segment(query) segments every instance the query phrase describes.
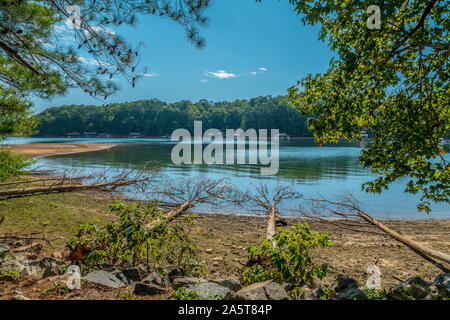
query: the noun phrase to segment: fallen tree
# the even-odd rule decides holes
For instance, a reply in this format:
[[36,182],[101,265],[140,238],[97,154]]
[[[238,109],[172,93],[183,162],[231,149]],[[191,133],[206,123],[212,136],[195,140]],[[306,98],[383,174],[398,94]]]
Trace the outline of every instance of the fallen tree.
[[[388,236],[402,243],[426,259],[445,272],[449,272],[448,268],[433,260],[434,259],[450,264],[450,255],[427,247],[408,237],[402,235],[396,231],[390,228],[381,222],[373,218],[362,210],[359,205],[357,200],[350,194],[345,194],[339,202],[327,200],[322,198],[318,199],[313,198],[305,199],[309,206],[300,205],[296,211],[305,217],[318,219],[338,226],[342,228],[360,232],[370,232]],[[374,232],[373,227],[382,232]],[[338,220],[332,219],[337,217],[339,218]]]
[[[214,201],[218,199],[226,199],[233,189],[226,179],[215,180],[203,178],[188,178],[176,180],[167,179],[158,184],[162,186],[160,189],[147,192],[148,196],[157,198],[156,200],[152,200],[152,203],[157,203],[161,207],[169,208],[168,213],[164,216],[164,220],[169,221],[173,220],[194,207],[201,203],[206,203],[215,204]],[[146,226],[148,228],[153,228],[156,222]]]
[[279,184],[273,189],[269,189],[265,184],[259,183],[261,184],[255,187],[255,192],[247,192],[240,200],[241,204],[247,205],[253,205],[252,211],[261,212],[268,216],[266,237],[275,247],[275,242],[273,238],[276,232],[277,223],[284,224],[286,223],[276,216],[281,214],[277,207],[283,200],[301,198],[300,194],[292,190],[289,186],[284,186]]
[[[115,175],[110,175],[108,170],[96,175],[93,175],[81,178],[74,178],[66,172],[58,177],[19,182],[13,182],[10,184],[23,184],[44,182],[44,185],[40,186],[24,187],[0,190],[0,201],[14,198],[56,193],[72,192],[88,190],[99,190],[109,192],[115,191],[119,188],[133,185],[137,188],[145,189],[155,176],[154,172],[143,170],[123,169]],[[48,186],[45,182],[51,182]]]

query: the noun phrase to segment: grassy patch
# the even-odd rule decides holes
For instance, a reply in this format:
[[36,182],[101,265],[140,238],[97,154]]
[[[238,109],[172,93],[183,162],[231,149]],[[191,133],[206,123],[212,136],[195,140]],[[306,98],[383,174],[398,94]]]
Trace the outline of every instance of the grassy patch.
[[17,234],[37,232],[40,233],[46,233],[49,238],[53,239],[52,244],[54,248],[45,245],[43,250],[59,250],[63,249],[67,240],[73,236],[76,229],[80,224],[86,223],[95,218],[99,219],[103,222],[107,222],[114,219],[114,215],[109,212],[108,204],[114,201],[106,197],[86,192],[75,193],[62,193],[11,199],[0,202],[0,216],[4,216],[5,220],[0,227],[0,233],[5,234]]

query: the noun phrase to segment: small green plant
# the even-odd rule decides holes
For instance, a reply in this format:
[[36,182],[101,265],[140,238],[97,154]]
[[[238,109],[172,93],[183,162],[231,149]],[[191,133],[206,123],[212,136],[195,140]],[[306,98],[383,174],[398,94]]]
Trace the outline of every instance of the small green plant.
[[433,267],[432,266],[431,264],[427,264],[423,266],[417,274],[415,274],[415,277],[419,277],[424,276],[427,271],[428,270]]
[[46,297],[47,296],[50,289],[51,288],[43,288],[45,289],[41,289],[39,292],[39,297],[42,298]]
[[188,288],[182,287],[180,288],[179,288],[172,294],[171,298],[177,300],[202,300],[199,295],[194,291],[186,289]]
[[198,246],[191,240],[190,235],[195,224],[195,215],[187,215],[183,217],[180,223],[168,223],[164,218],[164,213],[157,209],[157,204],[152,204],[144,208],[141,204],[127,204],[119,202],[110,205],[110,211],[119,214],[119,221],[101,225],[97,222],[80,225],[77,236],[68,241],[71,247],[88,253],[82,258],[87,267],[103,268],[117,266],[125,267],[143,265],[149,270],[161,269],[169,265],[181,269],[193,275],[201,274],[204,270],[204,265],[197,260]]
[[[205,300],[200,297],[198,293],[192,290],[190,290],[185,287],[182,287],[175,290],[171,296],[171,299],[178,300]],[[212,295],[214,294],[208,296],[208,300],[223,300],[224,296],[219,294],[215,295]]]
[[388,292],[384,289],[380,289],[372,288],[365,287],[365,292],[369,300],[388,300],[387,293]]
[[20,279],[21,275],[19,272],[7,270],[0,270],[0,281],[3,282],[7,282],[5,281],[12,282],[10,281],[16,282]]
[[43,298],[49,295],[53,295],[60,296],[64,295],[68,292],[68,288],[61,284],[56,282],[54,282],[49,288],[45,288],[40,290],[39,297]]
[[134,300],[136,299],[132,296],[131,292],[128,291],[124,292],[118,291],[117,296],[118,299],[121,300]]
[[333,296],[333,292],[329,283],[325,281],[323,281],[320,285],[320,287],[324,293],[325,294],[318,299],[320,300],[328,300],[328,298]]
[[327,270],[329,266],[326,264],[316,265],[310,251],[317,247],[326,247],[331,245],[331,241],[326,233],[316,233],[312,231],[307,223],[302,223],[287,229],[279,228],[274,238],[276,246],[274,247],[271,241],[265,240],[259,247],[251,246],[248,250],[250,261],[255,261],[253,265],[245,269],[243,273],[243,280],[247,283],[252,283],[272,279],[279,283],[290,283],[296,285],[306,284],[311,287],[315,286],[316,279],[323,279],[326,275]]

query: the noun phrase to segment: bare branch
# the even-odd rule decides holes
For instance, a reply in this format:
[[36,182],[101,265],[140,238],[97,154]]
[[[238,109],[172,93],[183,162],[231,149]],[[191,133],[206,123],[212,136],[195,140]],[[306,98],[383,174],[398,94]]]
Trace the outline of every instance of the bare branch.
[[[391,229],[379,221],[374,219],[360,208],[357,200],[350,194],[346,194],[341,198],[340,202],[327,200],[323,198],[317,199],[312,198],[306,199],[308,207],[300,205],[297,212],[306,217],[313,218],[335,224],[344,228],[352,227],[355,231],[368,232],[372,231],[363,228],[374,227],[381,231],[386,235],[402,243],[417,253],[420,252],[422,257],[427,255],[428,259],[436,259],[450,264],[450,255],[427,247]],[[436,262],[432,261],[435,265],[443,270],[449,270]],[[332,220],[333,217],[339,217],[339,220]]]
[[[254,193],[247,191],[241,198],[240,204],[256,206],[256,208],[251,209],[255,211],[261,211],[268,215],[267,238],[275,247],[275,242],[273,238],[276,232],[276,215],[280,213],[277,207],[282,201],[289,199],[297,199],[302,197],[299,193],[295,192],[291,187],[278,184],[274,189],[270,189],[264,184],[261,183],[257,186],[254,185],[255,189]],[[248,201],[243,201],[244,198]]]

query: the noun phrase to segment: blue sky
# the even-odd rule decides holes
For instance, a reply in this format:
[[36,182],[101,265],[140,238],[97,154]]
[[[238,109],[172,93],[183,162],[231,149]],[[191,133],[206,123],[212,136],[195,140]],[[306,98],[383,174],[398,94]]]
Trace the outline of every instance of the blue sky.
[[58,97],[48,100],[34,99],[36,112],[48,107],[66,104],[98,104],[156,98],[164,101],[173,102],[185,99],[195,101],[202,99],[214,101],[245,99],[263,95],[281,95],[300,78],[309,73],[323,72],[327,68],[331,53],[326,44],[317,39],[318,28],[303,25],[287,0],[267,0],[257,3],[253,0],[211,0],[211,6],[205,13],[210,19],[209,25],[200,32],[206,40],[206,47],[200,50],[189,42],[182,27],[169,20],[151,16],[140,17],[137,28],[124,27],[114,31],[125,36],[132,43],[144,42],[146,46],[142,49],[140,67],[147,66],[149,76],[142,78],[133,89],[126,81],[118,80],[121,90],[105,101],[97,100],[74,88],[65,97]]

